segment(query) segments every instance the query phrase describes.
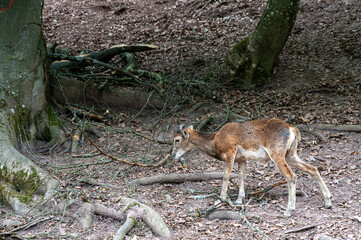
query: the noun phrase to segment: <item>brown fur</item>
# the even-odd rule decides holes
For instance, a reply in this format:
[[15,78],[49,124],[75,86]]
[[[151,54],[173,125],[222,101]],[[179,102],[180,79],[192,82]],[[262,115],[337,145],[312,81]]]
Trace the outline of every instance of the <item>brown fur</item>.
[[181,128],[175,137],[172,153],[174,158],[178,158],[188,151],[194,149],[202,151],[209,155],[226,162],[226,165],[221,195],[221,199],[225,199],[228,186],[229,178],[234,162],[238,162],[239,168],[240,193],[236,203],[242,203],[244,196],[244,174],[246,165],[246,161],[273,161],[288,182],[289,194],[288,208],[285,214],[289,216],[292,210],[295,209],[295,189],[296,175],[289,166],[292,166],[309,174],[314,178],[319,185],[326,200],[326,207],[331,207],[331,195],[316,168],[302,161],[297,154],[297,146],[301,138],[299,130],[279,119],[264,119],[240,123],[229,123],[225,125],[216,133],[203,133],[195,131],[192,126],[186,129]]

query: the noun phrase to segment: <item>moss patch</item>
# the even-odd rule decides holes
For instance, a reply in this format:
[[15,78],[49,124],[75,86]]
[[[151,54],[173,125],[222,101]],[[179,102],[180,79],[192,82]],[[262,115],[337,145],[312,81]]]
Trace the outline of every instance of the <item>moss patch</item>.
[[34,192],[40,187],[41,183],[40,178],[35,168],[32,166],[30,171],[21,170],[17,171],[10,171],[5,166],[0,169],[0,181],[7,185],[12,186],[15,190],[12,192],[7,191],[3,185],[0,189],[1,198],[5,203],[5,199],[4,195],[12,196],[18,198],[22,202],[26,204],[32,201]]
[[51,105],[48,102],[47,107],[47,109],[46,110],[49,122],[49,123],[51,126],[55,125],[59,126],[59,121],[58,121],[54,111]]

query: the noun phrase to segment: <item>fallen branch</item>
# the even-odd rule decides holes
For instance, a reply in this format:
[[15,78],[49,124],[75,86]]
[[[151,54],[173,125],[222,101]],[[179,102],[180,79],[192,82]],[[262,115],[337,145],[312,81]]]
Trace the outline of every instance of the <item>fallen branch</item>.
[[13,230],[6,232],[2,232],[1,231],[0,236],[5,235],[12,235],[21,230],[30,228],[31,227],[39,223],[52,219],[52,217],[46,217],[48,218],[43,218],[34,220],[26,223],[13,229]]
[[317,223],[315,224],[308,225],[298,228],[289,230],[285,232],[284,233],[284,234],[295,233],[296,233],[308,230],[316,227],[324,223]]
[[361,125],[341,125],[323,124],[312,124],[311,126],[317,129],[326,130],[342,131],[353,132],[361,132]]
[[306,132],[317,137],[318,138],[322,141],[324,142],[328,142],[328,139],[323,135],[322,134],[315,131],[311,128],[309,126],[303,125],[297,125],[297,128],[301,131]]
[[97,121],[101,121],[103,120],[103,116],[86,111],[85,111],[81,109],[70,106],[69,105],[68,109],[80,118],[82,118],[81,119],[85,117],[90,119],[93,120]]
[[266,193],[275,187],[288,183],[286,182],[288,181],[284,180],[283,181],[276,183],[264,188],[264,189],[250,193],[250,195],[255,195],[261,193],[262,193],[261,197],[258,199],[262,199]]
[[[85,67],[85,66],[90,65],[97,65],[102,66],[108,69],[110,69],[115,71],[120,75],[129,77],[137,83],[143,86],[149,87],[154,89],[160,94],[162,93],[161,92],[159,88],[155,85],[148,83],[144,82],[138,77],[134,75],[127,71],[104,62],[90,57],[88,56],[70,56],[63,54],[53,54],[54,59],[55,57],[62,60],[67,60],[76,63],[81,63],[75,66],[78,68]],[[51,66],[52,66],[53,69],[53,63]],[[61,67],[64,68],[64,66]]]
[[300,124],[295,126],[302,128],[309,128],[325,130],[341,131],[354,132],[361,132],[361,125],[341,125],[323,124],[310,124],[308,125]]
[[[158,46],[152,45],[140,44],[142,45],[131,45],[133,46],[125,45],[117,45],[105,50],[92,52],[88,54],[84,55],[79,55],[75,57],[85,58],[86,57],[95,59],[103,62],[107,62],[111,60],[114,56],[119,55],[123,53],[132,53],[144,51],[154,50],[159,48]],[[51,66],[54,69],[61,69],[63,68],[72,69],[84,67],[89,64],[85,62],[74,61],[70,59],[66,59],[65,61],[57,61],[52,63]],[[65,60],[61,58],[59,53],[53,53],[55,54],[50,54],[50,58],[54,60],[60,60],[58,59]]]
[[76,155],[77,154],[79,142],[82,135],[82,129],[80,125],[76,130],[74,134],[72,139],[71,152],[72,155]]
[[[149,185],[159,183],[182,183],[188,181],[202,181],[212,179],[222,179],[225,173],[221,172],[209,172],[209,173],[187,174],[163,174],[155,176],[140,178],[142,179],[137,179],[133,181],[133,184],[145,185]],[[232,173],[231,178],[233,178],[237,177],[237,175]]]

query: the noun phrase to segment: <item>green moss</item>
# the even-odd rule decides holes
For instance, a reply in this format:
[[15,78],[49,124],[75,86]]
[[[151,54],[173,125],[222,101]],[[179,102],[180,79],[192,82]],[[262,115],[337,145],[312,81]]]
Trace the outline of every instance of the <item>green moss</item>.
[[47,107],[47,109],[46,110],[50,126],[51,125],[57,125],[58,127],[59,123],[56,116],[54,111],[51,105],[48,102]]
[[28,203],[32,201],[34,192],[40,187],[41,183],[40,178],[35,168],[32,166],[30,171],[21,170],[17,171],[9,171],[5,166],[0,169],[0,182],[9,186],[13,186],[14,190],[13,192],[6,191],[5,187],[0,188],[1,199],[6,203],[4,195],[12,196],[17,198],[24,203]]
[[0,109],[5,109],[7,106],[7,104],[5,100],[4,99],[0,99]]

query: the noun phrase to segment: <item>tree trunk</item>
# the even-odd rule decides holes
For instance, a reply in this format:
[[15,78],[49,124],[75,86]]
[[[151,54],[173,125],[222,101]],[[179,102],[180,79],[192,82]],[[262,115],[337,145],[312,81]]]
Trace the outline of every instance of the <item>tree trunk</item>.
[[52,180],[46,172],[18,152],[18,143],[20,138],[28,141],[32,141],[37,139],[50,141],[54,143],[62,139],[57,120],[51,107],[47,102],[46,95],[48,83],[47,65],[47,56],[45,42],[42,33],[42,0],[17,0],[9,1],[9,5],[4,7],[5,1],[0,2],[0,27],[1,31],[0,38],[0,199],[11,206],[16,213],[26,213],[29,205],[40,194],[47,197],[58,182]]
[[298,10],[299,4],[299,0],[269,0],[265,9],[254,31],[246,38],[241,41],[227,54],[223,68],[227,81],[239,84],[239,87],[248,89],[263,85],[267,80],[267,78],[271,75],[274,63],[283,48],[294,25]]

